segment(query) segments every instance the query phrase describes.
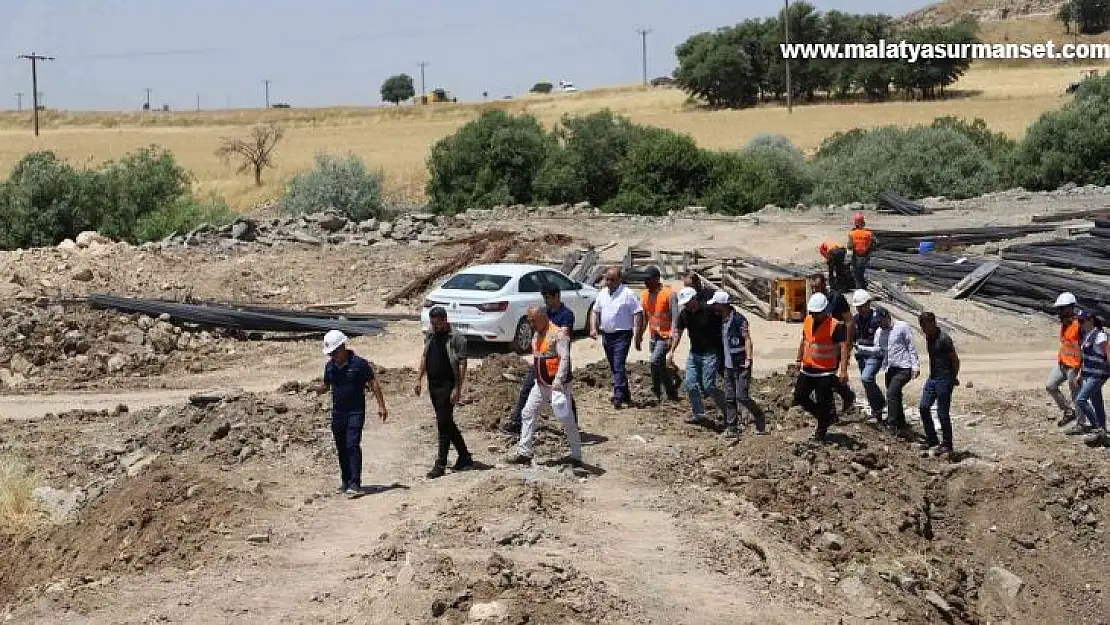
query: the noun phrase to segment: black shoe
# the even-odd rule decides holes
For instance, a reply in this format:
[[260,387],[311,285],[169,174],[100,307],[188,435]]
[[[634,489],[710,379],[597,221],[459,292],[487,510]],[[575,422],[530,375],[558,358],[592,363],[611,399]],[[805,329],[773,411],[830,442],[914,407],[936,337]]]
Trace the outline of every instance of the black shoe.
[[522,425],[518,422],[507,421],[502,424],[501,429],[504,433],[517,435],[520,433]]
[[445,467],[437,465],[432,468],[426,475],[427,479],[435,479],[443,476],[446,474]]
[[1076,415],[1071,413],[1065,413],[1063,417],[1056,422],[1058,427],[1063,427],[1076,419]]
[[825,443],[827,436],[827,430],[816,430],[812,436],[812,440],[818,442]]
[[506,460],[507,463],[513,465],[532,465],[533,458],[529,456],[525,456],[520,454],[515,454]]
[[684,422],[685,424],[694,425],[703,425],[707,423],[707,418],[703,416],[692,416],[685,419]]
[[473,459],[469,457],[463,458],[460,457],[452,467],[452,471],[464,471],[469,469],[473,467],[474,463]]

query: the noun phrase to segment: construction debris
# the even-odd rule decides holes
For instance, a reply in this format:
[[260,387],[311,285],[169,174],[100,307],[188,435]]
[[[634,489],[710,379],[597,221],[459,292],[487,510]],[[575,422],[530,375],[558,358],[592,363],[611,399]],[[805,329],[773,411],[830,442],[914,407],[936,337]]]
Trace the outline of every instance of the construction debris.
[[921,204],[907,200],[889,192],[884,192],[879,194],[877,202],[877,210],[880,212],[894,213],[903,215],[918,216],[932,213],[932,210]]
[[921,243],[934,243],[936,248],[940,250],[950,249],[954,246],[963,246],[994,242],[1018,238],[1033,234],[1057,231],[1058,226],[1050,224],[1034,225],[1002,226],[959,228],[944,230],[901,231],[883,230],[874,230],[879,250],[898,252],[910,252],[917,251]]

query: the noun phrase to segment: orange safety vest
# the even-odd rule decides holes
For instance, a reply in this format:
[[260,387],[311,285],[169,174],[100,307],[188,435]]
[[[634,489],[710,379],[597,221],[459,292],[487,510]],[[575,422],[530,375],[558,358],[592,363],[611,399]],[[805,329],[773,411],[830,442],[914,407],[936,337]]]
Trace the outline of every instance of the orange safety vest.
[[827,259],[830,252],[837,249],[841,249],[843,246],[836,242],[829,241],[821,244],[819,248],[820,253],[823,257]]
[[542,337],[537,334],[533,336],[532,343],[537,380],[545,385],[550,386],[558,372],[561,360],[556,350],[556,342],[553,334],[562,331],[558,326],[551,324]]
[[849,236],[852,246],[854,254],[862,256],[868,254],[874,237],[873,231],[865,228],[857,228],[850,231]]
[[834,334],[841,322],[829,317],[815,332],[813,326],[813,316],[806,316],[803,329],[804,345],[802,362],[803,366],[822,371],[833,371],[839,366],[840,346],[834,340]]
[[673,319],[670,301],[674,291],[669,287],[663,286],[653,295],[646,289],[641,292],[641,305],[648,319],[650,328],[653,336],[665,339],[670,339]]
[[1066,327],[1062,327],[1060,333],[1060,343],[1058,359],[1060,364],[1069,368],[1078,369],[1082,363],[1082,357],[1080,347],[1081,326],[1079,320],[1074,320]]

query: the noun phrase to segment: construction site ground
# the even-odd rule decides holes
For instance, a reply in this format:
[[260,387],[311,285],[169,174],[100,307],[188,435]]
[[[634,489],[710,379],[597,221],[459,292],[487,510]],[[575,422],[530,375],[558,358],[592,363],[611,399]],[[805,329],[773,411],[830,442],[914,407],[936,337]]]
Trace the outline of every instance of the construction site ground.
[[[420,295],[389,309],[382,301],[434,264],[459,253],[458,246],[424,245],[381,248],[247,247],[235,250],[189,249],[154,252],[117,247],[98,253],[39,250],[3,253],[4,326],[35,317],[0,340],[5,350],[23,349],[19,384],[0,392],[0,455],[29,464],[49,506],[26,528],[0,535],[0,617],[14,623],[888,623],[1107,623],[1110,604],[1103,590],[1110,567],[1107,449],[1089,448],[1060,432],[1043,386],[1058,343],[1051,318],[1015,315],[942,294],[913,296],[942,317],[986,336],[953,335],[963,363],[953,407],[957,460],[923,457],[914,445],[870,426],[863,415],[844,417],[825,447],[808,443],[813,421],[789,405],[800,324],[751,319],[755,350],[754,396],[768,416],[770,434],[756,437],[751,426],[734,446],[709,429],[685,425],[687,401],[615,411],[607,404],[611,383],[600,344],[582,336],[573,343],[575,380],[587,468],[573,473],[545,463],[566,454],[561,431],[548,413],[538,439],[536,468],[505,467],[513,440],[496,429],[514,403],[524,360],[501,349],[479,348],[458,418],[481,469],[425,480],[434,457],[435,427],[429,399],[412,397],[422,338],[418,322],[390,322],[384,335],[355,338],[352,347],[378,365],[391,416],[377,421],[371,399],[363,441],[365,497],[341,498],[327,400],[306,391],[323,370],[318,338],[211,336],[177,339],[169,352],[128,357],[123,368],[93,367],[95,359],[118,353],[135,326],[151,340],[152,321],[69,305],[50,316],[21,294],[78,296],[91,292],[291,305],[353,299],[358,311],[417,312]],[[850,212],[774,210],[743,221],[679,220],[666,228],[613,218],[482,223],[482,228],[512,230],[530,241],[545,233],[573,236],[570,246],[539,250],[552,259],[587,241],[599,247],[618,241],[601,258],[617,262],[628,245],[656,249],[731,248],[781,262],[815,263],[820,240],[844,237]],[[985,199],[925,217],[867,216],[876,229],[1024,224],[1032,214],[1096,207],[1100,199],[1032,197],[1023,201]],[[75,327],[89,344],[87,368],[50,355]],[[645,352],[630,353],[635,398],[650,397]],[[207,402],[189,396],[213,387],[242,389]],[[916,406],[923,379],[907,386],[906,405]],[[87,266],[93,280],[69,279]],[[864,397],[853,362],[852,386]]]

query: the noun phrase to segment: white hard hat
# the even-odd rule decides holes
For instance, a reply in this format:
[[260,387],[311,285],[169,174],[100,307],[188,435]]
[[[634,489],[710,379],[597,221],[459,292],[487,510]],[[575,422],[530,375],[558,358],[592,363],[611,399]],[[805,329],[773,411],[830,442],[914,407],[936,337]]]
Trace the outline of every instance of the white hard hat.
[[325,355],[329,355],[336,351],[339,347],[343,346],[348,340],[347,336],[342,332],[338,330],[329,330],[324,337],[324,343],[323,352]]
[[1055,307],[1073,306],[1077,304],[1077,300],[1073,294],[1069,292],[1063,292],[1057,299],[1055,303]]
[[717,290],[709,301],[709,305],[730,305],[730,297],[728,293],[722,290]]
[[867,303],[872,299],[868,291],[864,289],[857,289],[852,296],[852,305],[857,307]]
[[807,308],[810,313],[821,313],[825,311],[828,306],[828,298],[822,293],[814,293],[809,299]]
[[697,291],[691,287],[684,287],[679,293],[677,297],[677,304],[680,308],[696,297]]

